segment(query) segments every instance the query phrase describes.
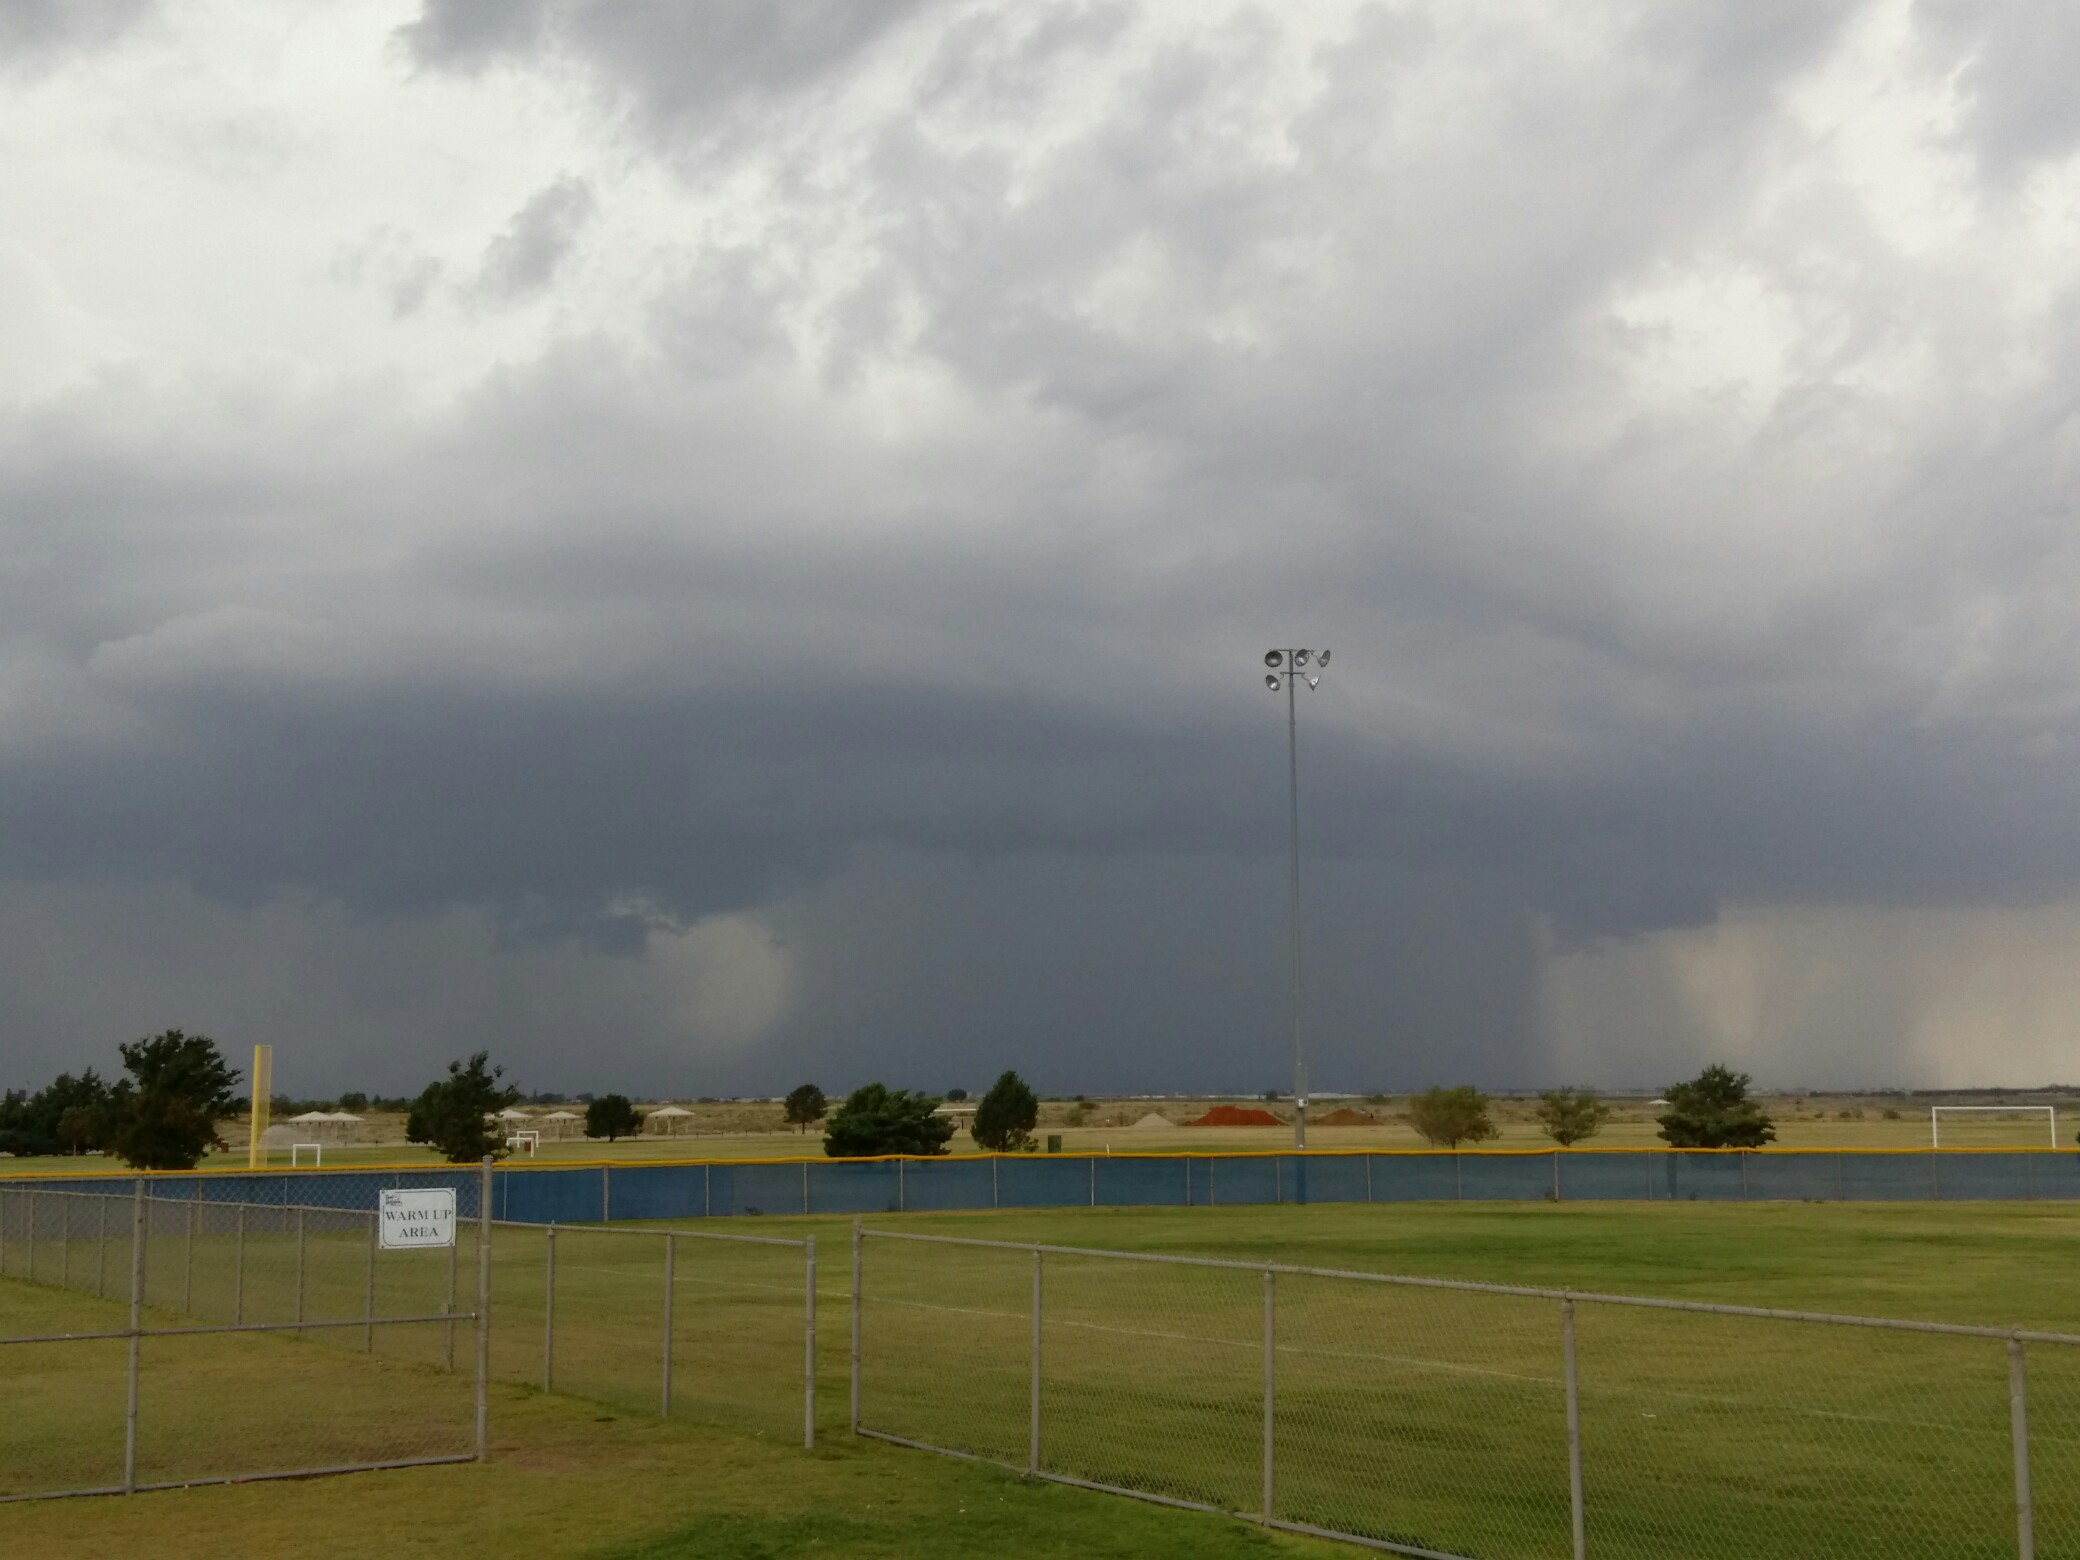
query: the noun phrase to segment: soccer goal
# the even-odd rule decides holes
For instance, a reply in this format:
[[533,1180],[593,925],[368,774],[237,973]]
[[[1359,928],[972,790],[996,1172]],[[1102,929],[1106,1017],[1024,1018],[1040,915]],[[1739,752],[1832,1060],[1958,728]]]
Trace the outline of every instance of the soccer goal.
[[322,1145],[318,1143],[296,1143],[291,1145],[291,1168],[300,1167],[302,1154],[307,1151],[312,1155],[311,1164],[315,1167],[322,1167]]
[[[2012,1105],[2004,1106],[1931,1106],[1931,1146],[1941,1148],[1944,1116],[1968,1118],[1951,1124],[1952,1147],[1993,1147],[2014,1146],[2024,1141],[2047,1141],[2052,1149],[2059,1146],[2056,1106],[2047,1105]],[[2048,1131],[2048,1140],[2038,1136]]]
[[510,1135],[506,1140],[507,1147],[517,1150],[524,1150],[529,1157],[535,1157],[540,1141],[540,1132],[536,1130],[523,1130]]

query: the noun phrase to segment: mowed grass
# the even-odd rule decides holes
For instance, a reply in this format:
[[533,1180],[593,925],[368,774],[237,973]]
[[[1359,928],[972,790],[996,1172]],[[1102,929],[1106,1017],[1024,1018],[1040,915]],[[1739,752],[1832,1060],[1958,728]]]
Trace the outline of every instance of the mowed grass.
[[[771,1218],[684,1222],[678,1230],[818,1239],[820,1450],[800,1451],[803,1252],[683,1238],[673,1280],[674,1421],[658,1420],[665,1296],[662,1240],[567,1227],[556,1243],[555,1397],[527,1391],[544,1369],[544,1233],[501,1228],[496,1237],[494,1464],[0,1510],[0,1552],[97,1553],[145,1531],[169,1554],[235,1551],[334,1554],[489,1553],[511,1541],[554,1555],[968,1554],[986,1512],[993,1546],[1035,1554],[1248,1554],[1283,1544],[1222,1522],[1026,1482],[973,1465],[853,1441],[845,1432],[851,1220]],[[1584,1306],[1577,1313],[1590,1552],[1642,1556],[2013,1554],[2006,1357],[2001,1343]],[[2071,1262],[2080,1216],[2062,1205],[1415,1205],[875,1216],[867,1227],[2080,1332]],[[1277,1515],[1461,1555],[1568,1554],[1565,1420],[1555,1303],[1288,1277],[1277,1280]],[[1264,1289],[1261,1275],[1049,1256],[1044,1265],[1043,1463],[1054,1472],[1249,1512],[1261,1501]],[[865,1423],[1023,1467],[1027,1453],[1033,1264],[1029,1254],[869,1240],[865,1256]],[[324,1339],[213,1339],[154,1404],[161,1425],[197,1427],[154,1444],[196,1473],[237,1445],[289,1448],[330,1402],[379,1444],[401,1444],[406,1425],[449,1425],[454,1384],[429,1346],[402,1358],[352,1330]],[[2029,1352],[2039,1555],[2080,1554],[2080,1361],[2045,1345]],[[0,1465],[85,1432],[120,1435],[120,1397],[65,1376],[43,1349],[42,1378],[0,1354],[0,1393],[10,1405]],[[360,1303],[367,1255],[351,1237],[334,1237],[307,1284],[329,1310]],[[7,1283],[8,1331],[37,1304],[71,1316],[98,1302]],[[211,1309],[224,1304],[222,1237],[205,1234],[196,1262]],[[380,1519],[379,1487],[441,1512],[430,1528]],[[250,1244],[246,1263],[282,1303],[282,1244]],[[155,1301],[187,1270],[184,1232],[154,1255]],[[416,1306],[444,1280],[433,1269],[383,1292]]]

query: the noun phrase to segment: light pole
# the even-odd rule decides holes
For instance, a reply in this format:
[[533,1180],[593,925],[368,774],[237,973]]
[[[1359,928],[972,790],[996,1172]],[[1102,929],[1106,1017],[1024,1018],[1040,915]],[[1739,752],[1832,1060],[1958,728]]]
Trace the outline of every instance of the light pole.
[[1294,1059],[1295,1149],[1306,1148],[1307,1085],[1302,1030],[1302,930],[1300,884],[1299,819],[1297,777],[1297,686],[1303,682],[1312,690],[1319,687],[1320,678],[1306,671],[1311,661],[1319,668],[1326,668],[1331,654],[1326,650],[1316,653],[1304,648],[1274,648],[1264,653],[1267,688],[1288,693],[1290,868],[1290,1017]]

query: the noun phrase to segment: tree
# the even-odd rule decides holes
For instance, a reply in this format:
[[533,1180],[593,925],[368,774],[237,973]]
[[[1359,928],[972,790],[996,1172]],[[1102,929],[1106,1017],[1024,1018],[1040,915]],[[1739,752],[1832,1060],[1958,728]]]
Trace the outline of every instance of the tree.
[[642,1118],[626,1095],[611,1093],[596,1098],[588,1103],[584,1115],[584,1133],[590,1139],[604,1138],[611,1142],[622,1136],[636,1136],[641,1132]]
[[944,1096],[945,1100],[951,1103],[965,1102],[969,1097],[968,1091],[963,1088],[954,1088],[947,1091]]
[[799,1131],[805,1131],[807,1126],[824,1118],[828,1109],[827,1098],[818,1086],[805,1083],[792,1090],[786,1097],[784,1104],[785,1119],[788,1123],[797,1125]]
[[1463,1142],[1478,1142],[1495,1138],[1500,1134],[1489,1114],[1490,1098],[1470,1084],[1450,1088],[1435,1086],[1410,1098],[1407,1119],[1416,1131],[1432,1144],[1455,1148]]
[[64,1073],[33,1095],[24,1090],[7,1092],[0,1100],[0,1154],[41,1155],[84,1152],[103,1148],[112,1124],[109,1113],[111,1090],[91,1067],[76,1078]]
[[1609,1108],[1593,1091],[1568,1088],[1542,1092],[1536,1113],[1546,1134],[1563,1147],[1597,1135],[1610,1112]]
[[427,1085],[411,1106],[406,1124],[409,1141],[430,1144],[451,1163],[468,1163],[505,1154],[503,1134],[495,1113],[514,1104],[519,1090],[498,1084],[504,1069],[490,1066],[485,1050],[472,1053],[467,1063],[450,1061],[446,1076]]
[[359,1114],[367,1111],[370,1107],[370,1100],[368,1094],[358,1091],[349,1091],[339,1096],[336,1107],[339,1111]]
[[1038,1103],[1035,1094],[1016,1072],[1007,1070],[997,1079],[977,1105],[971,1130],[974,1140],[986,1150],[999,1153],[1031,1150],[1034,1145],[1032,1130],[1037,1123]]
[[142,1169],[175,1170],[193,1168],[210,1146],[223,1146],[216,1132],[216,1119],[231,1110],[231,1087],[241,1075],[226,1064],[213,1038],[172,1028],[161,1034],[118,1046],[128,1076],[115,1086],[102,1109],[102,1140],[131,1166]]
[[1720,1063],[1705,1067],[1697,1078],[1668,1088],[1669,1111],[1657,1118],[1661,1128],[1660,1136],[1678,1148],[1760,1148],[1777,1136],[1771,1118],[1749,1094],[1750,1075],[1734,1072]]
[[934,1115],[939,1100],[905,1090],[890,1090],[877,1081],[855,1090],[829,1120],[825,1134],[825,1153],[832,1158],[846,1158],[901,1154],[927,1156],[945,1154],[955,1127],[951,1119]]

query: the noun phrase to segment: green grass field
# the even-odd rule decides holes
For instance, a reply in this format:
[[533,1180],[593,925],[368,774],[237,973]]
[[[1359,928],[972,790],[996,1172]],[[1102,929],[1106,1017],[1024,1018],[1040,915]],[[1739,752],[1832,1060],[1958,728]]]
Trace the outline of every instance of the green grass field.
[[[195,1549],[272,1552],[268,1534],[296,1530],[307,1553],[456,1553],[453,1534],[527,1531],[544,1555],[954,1554],[980,1510],[1002,1526],[989,1545],[1033,1554],[1240,1554],[1314,1545],[850,1438],[845,1432],[850,1221],[768,1217],[755,1232],[819,1241],[819,1451],[800,1451],[801,1252],[682,1240],[674,1294],[674,1421],[656,1420],[664,1303],[661,1243],[569,1227],[557,1236],[556,1394],[541,1395],[543,1235],[502,1228],[495,1243],[495,1463],[113,1500],[0,1507],[0,1552],[100,1553],[159,1517]],[[2014,1554],[2005,1354],[1997,1342],[1582,1306],[1578,1322],[1591,1554],[1694,1556]],[[2080,1300],[2068,1278],[2080,1213],[2063,1205],[1579,1205],[1108,1210],[876,1217],[870,1227],[2080,1332]],[[1278,1282],[1279,1515],[1456,1553],[1497,1557],[1567,1554],[1566,1458],[1557,1307],[1549,1302],[1286,1278]],[[1244,1510],[1260,1501],[1263,1292],[1260,1276],[1066,1258],[1048,1258],[1042,1441],[1051,1471]],[[460,1431],[457,1377],[440,1371],[438,1326],[339,1335],[194,1341],[153,1400],[152,1466],[200,1471],[238,1446],[301,1454],[353,1444],[447,1446]],[[1026,1444],[1032,1259],[1024,1254],[870,1240],[867,1251],[866,1424],[1022,1466]],[[28,1363],[0,1351],[0,1466],[20,1470],[120,1427],[120,1383],[42,1345]],[[2029,1354],[2038,1555],[2080,1555],[2080,1354],[2038,1345]],[[0,1285],[0,1326],[12,1333],[101,1309],[95,1300],[17,1282]],[[332,1309],[359,1302],[366,1244],[340,1237],[312,1262],[309,1286]],[[206,1235],[195,1268],[155,1252],[153,1299],[172,1315],[174,1274],[224,1304],[225,1253]],[[390,1487],[441,1509],[450,1547],[379,1515]],[[281,1305],[285,1268],[257,1242],[247,1252],[253,1306]],[[438,1269],[384,1284],[383,1311],[419,1307],[442,1281]],[[745,1234],[743,1219],[676,1226]]]

